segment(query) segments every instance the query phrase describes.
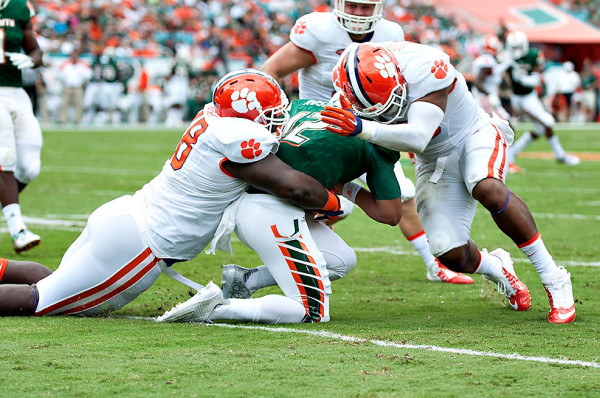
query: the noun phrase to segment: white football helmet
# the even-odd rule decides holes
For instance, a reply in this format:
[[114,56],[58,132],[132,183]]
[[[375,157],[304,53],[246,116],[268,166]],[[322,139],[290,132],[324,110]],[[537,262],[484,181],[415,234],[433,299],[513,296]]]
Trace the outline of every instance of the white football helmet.
[[280,140],[283,127],[289,119],[289,114],[287,110],[288,99],[276,80],[266,73],[256,69],[249,68],[232,72],[226,75],[217,83],[213,93],[213,102],[217,115],[224,117],[232,117],[248,119],[263,125]]
[[[343,29],[352,34],[365,34],[373,31],[377,22],[382,18],[383,12],[384,0],[333,0],[334,4],[334,13],[337,17],[337,21]],[[374,5],[373,13],[369,16],[355,15],[347,13],[345,10],[347,3]]]
[[2,10],[7,7],[10,2],[10,0],[0,0],[0,10]]
[[521,31],[514,31],[509,33],[506,37],[506,42],[505,46],[507,51],[513,60],[519,59],[523,57],[528,53],[529,49],[529,42],[525,33]]

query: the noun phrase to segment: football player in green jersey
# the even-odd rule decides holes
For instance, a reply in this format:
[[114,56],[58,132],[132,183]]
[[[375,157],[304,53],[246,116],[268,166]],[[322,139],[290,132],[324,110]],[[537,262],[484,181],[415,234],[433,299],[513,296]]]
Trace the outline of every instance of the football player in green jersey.
[[[239,320],[264,323],[326,322],[330,319],[329,310],[330,282],[345,277],[355,266],[357,259],[353,250],[329,227],[305,214],[304,210],[261,192],[254,192],[245,195],[234,204],[224,214],[211,250],[222,246],[220,231],[230,232],[235,228],[236,235],[244,244],[257,252],[265,265],[249,269],[232,264],[224,266],[223,291],[211,282],[195,296],[159,317],[159,321],[194,321]],[[398,224],[402,214],[401,194],[394,168],[400,157],[399,153],[359,139],[344,139],[326,131],[319,113],[327,103],[315,100],[298,100],[291,103],[290,120],[286,127],[277,156],[293,168],[315,178],[328,189],[336,188],[339,193],[362,208],[369,217],[379,222],[394,226]],[[254,299],[249,298],[257,289],[278,284],[285,295],[269,295]],[[367,189],[352,181],[367,172]]]
[[[580,162],[579,158],[571,154],[566,153],[562,147],[558,138],[552,130],[556,120],[549,112],[545,110],[536,90],[537,86],[541,85],[541,80],[539,72],[543,66],[543,56],[538,49],[530,47],[528,39],[523,31],[514,31],[507,34],[505,47],[512,62],[507,71],[512,88],[511,105],[513,111],[525,113],[533,119],[534,126],[533,131],[524,133],[508,150],[509,164],[513,164],[517,154],[533,141],[543,134],[548,139],[556,159],[559,163],[569,165],[576,165]],[[519,168],[512,166],[511,171],[518,172]]]
[[42,52],[38,44],[33,28],[32,17],[36,14],[27,0],[0,0],[0,201],[12,240],[14,249],[18,254],[40,244],[40,237],[29,230],[23,220],[19,203],[19,194],[26,185],[37,177],[40,171],[42,140],[41,128],[33,112],[31,101],[22,86],[22,69],[42,66]]

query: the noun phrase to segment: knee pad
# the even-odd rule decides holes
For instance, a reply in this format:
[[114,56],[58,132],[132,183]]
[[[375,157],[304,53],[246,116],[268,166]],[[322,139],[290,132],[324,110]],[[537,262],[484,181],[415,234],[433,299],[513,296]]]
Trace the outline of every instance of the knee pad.
[[398,179],[401,191],[401,200],[403,203],[409,200],[414,198],[415,196],[416,191],[414,183],[409,178],[405,177]]
[[26,184],[31,182],[36,179],[40,172],[41,168],[41,162],[39,159],[25,164],[19,164],[15,171],[15,179],[20,182]]
[[9,172],[15,171],[17,165],[17,161],[16,152],[14,148],[4,147],[0,147],[0,168],[2,171]]
[[325,258],[327,265],[327,269],[329,273],[329,280],[332,281],[343,278],[353,270],[357,263],[357,258],[355,253],[352,249],[348,247],[347,250],[336,250],[335,252],[324,250],[322,252]]

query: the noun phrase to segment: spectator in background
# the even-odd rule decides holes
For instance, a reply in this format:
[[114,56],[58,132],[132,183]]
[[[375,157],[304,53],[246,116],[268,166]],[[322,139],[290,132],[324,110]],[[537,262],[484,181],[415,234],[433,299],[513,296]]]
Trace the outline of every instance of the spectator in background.
[[579,102],[577,98],[577,92],[581,87],[581,79],[578,73],[574,69],[574,63],[568,61],[563,64],[563,72],[560,77],[558,85],[558,92],[564,96],[566,104],[565,113],[565,120],[570,122],[577,104]]
[[590,59],[586,58],[583,63],[583,67],[581,73],[581,81],[582,93],[581,110],[584,122],[592,122],[596,121],[595,117],[596,113],[597,95],[597,88],[598,80],[595,73],[594,66]]
[[58,78],[62,85],[62,103],[58,123],[66,123],[68,119],[70,107],[74,106],[74,123],[78,124],[81,122],[83,111],[83,99],[85,87],[92,77],[92,70],[90,66],[79,58],[79,51],[74,49],[71,54],[68,60],[63,63],[60,68]]

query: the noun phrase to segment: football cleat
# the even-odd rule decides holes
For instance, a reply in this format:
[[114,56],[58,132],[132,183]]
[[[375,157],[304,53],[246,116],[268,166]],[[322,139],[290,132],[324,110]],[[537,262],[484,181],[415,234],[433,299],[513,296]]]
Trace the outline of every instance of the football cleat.
[[27,229],[24,229],[12,236],[13,247],[16,253],[20,253],[28,250],[40,244],[41,240],[40,236],[37,235]]
[[552,323],[568,323],[574,320],[576,314],[572,289],[572,285],[569,272],[563,267],[559,267],[553,276],[553,278],[547,283],[543,283],[548,295],[550,306],[548,321]]
[[566,153],[563,157],[559,158],[556,159],[558,163],[564,164],[570,166],[574,166],[579,164],[580,160],[577,156]]
[[470,277],[461,273],[454,272],[443,265],[436,259],[436,264],[432,267],[428,267],[427,274],[427,280],[437,282],[441,282],[453,284],[473,284],[473,279]]
[[514,270],[513,263],[509,253],[504,250],[499,248],[489,253],[491,255],[499,258],[502,263],[502,277],[498,282],[498,291],[506,296],[509,301],[510,306],[517,311],[525,311],[529,309],[531,305],[531,297],[527,286],[519,280]]
[[222,265],[222,285],[223,295],[225,299],[232,298],[245,299],[250,298],[254,292],[252,292],[246,287],[245,282],[250,274],[255,271],[252,269],[245,268],[235,264]]
[[514,163],[509,163],[508,168],[508,172],[512,174],[517,174],[521,173],[521,168],[517,165]]
[[225,303],[221,289],[211,281],[195,295],[188,300],[175,306],[156,319],[157,322],[204,322],[211,323],[209,316],[215,307]]

